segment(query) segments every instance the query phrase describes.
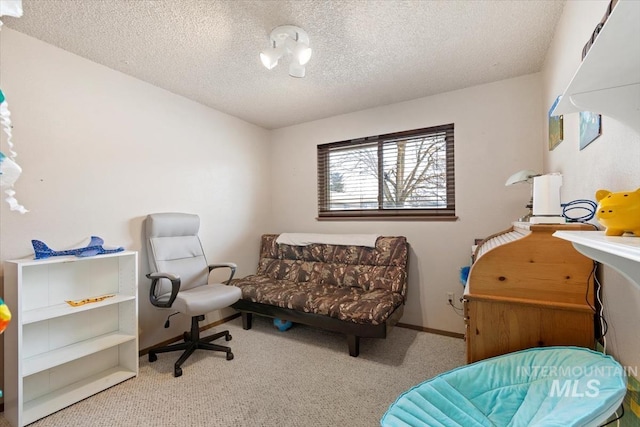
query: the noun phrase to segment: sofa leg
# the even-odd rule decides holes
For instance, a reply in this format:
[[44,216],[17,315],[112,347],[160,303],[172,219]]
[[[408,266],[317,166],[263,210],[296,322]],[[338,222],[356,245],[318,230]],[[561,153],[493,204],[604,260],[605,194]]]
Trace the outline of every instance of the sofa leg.
[[244,330],[248,330],[251,329],[252,325],[252,313],[244,312],[241,313],[242,321],[242,326]]
[[355,357],[359,355],[359,342],[360,337],[359,336],[351,335],[347,335],[348,344],[349,352],[350,356]]

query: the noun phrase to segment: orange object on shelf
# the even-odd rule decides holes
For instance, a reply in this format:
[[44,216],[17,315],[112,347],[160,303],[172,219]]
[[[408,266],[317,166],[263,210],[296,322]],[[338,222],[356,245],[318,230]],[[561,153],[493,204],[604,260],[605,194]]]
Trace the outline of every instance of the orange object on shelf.
[[84,299],[78,300],[66,300],[65,302],[74,307],[84,305],[89,303],[93,303],[101,301],[111,297],[115,296],[115,294],[109,294],[111,295],[107,295],[96,297],[92,297]]

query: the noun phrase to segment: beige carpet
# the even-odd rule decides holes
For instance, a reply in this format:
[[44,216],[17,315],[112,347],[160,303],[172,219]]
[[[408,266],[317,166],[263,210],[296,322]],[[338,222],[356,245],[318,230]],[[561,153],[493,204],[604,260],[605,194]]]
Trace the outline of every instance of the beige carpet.
[[[173,378],[173,365],[179,353],[159,354],[157,362],[150,364],[146,356],[141,358],[139,376],[122,383],[34,423],[32,427],[65,426],[209,426],[294,427],[327,426],[370,427],[377,426],[382,415],[401,392],[435,375],[464,364],[464,340],[399,328],[392,329],[387,339],[361,339],[360,355],[357,359],[348,355],[346,338],[342,335],[298,325],[283,333],[275,329],[270,319],[255,316],[253,329],[244,332],[239,318],[206,332],[211,333],[228,328],[234,338],[230,343],[236,359],[227,362],[223,353],[197,352],[184,364],[182,377]],[[5,418],[0,418],[0,426],[9,426]]]

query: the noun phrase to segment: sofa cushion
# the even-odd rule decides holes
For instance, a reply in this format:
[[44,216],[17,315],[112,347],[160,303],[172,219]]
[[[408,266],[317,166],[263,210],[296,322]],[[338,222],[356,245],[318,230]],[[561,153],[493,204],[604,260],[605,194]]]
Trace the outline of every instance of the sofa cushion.
[[272,279],[299,282],[314,282],[326,285],[353,287],[357,286],[366,291],[376,289],[385,289],[406,296],[408,247],[405,237],[378,237],[375,248],[318,244],[303,246],[280,245],[276,243],[277,234],[262,235],[260,258],[256,275],[265,275]]
[[313,281],[301,282],[276,279],[263,275],[252,275],[244,278],[234,280],[232,284],[242,289],[243,299],[259,303],[272,305],[304,312],[318,314],[356,323],[377,324],[384,323],[390,315],[403,301],[401,294],[384,289],[365,290],[358,286],[341,286]]

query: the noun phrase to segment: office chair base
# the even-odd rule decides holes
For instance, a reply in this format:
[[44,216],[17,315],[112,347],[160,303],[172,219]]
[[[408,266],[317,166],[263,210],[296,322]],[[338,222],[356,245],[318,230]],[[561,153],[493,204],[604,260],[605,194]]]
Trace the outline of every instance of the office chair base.
[[226,360],[232,360],[234,356],[229,347],[213,344],[210,342],[224,336],[226,341],[230,341],[232,337],[228,331],[224,331],[202,338],[199,335],[199,321],[204,320],[204,316],[194,316],[192,319],[191,331],[183,333],[184,342],[154,349],[150,350],[148,354],[148,360],[152,363],[157,360],[157,353],[161,353],[184,350],[183,354],[179,358],[174,365],[174,377],[178,377],[182,375],[181,365],[198,349],[226,352]]

